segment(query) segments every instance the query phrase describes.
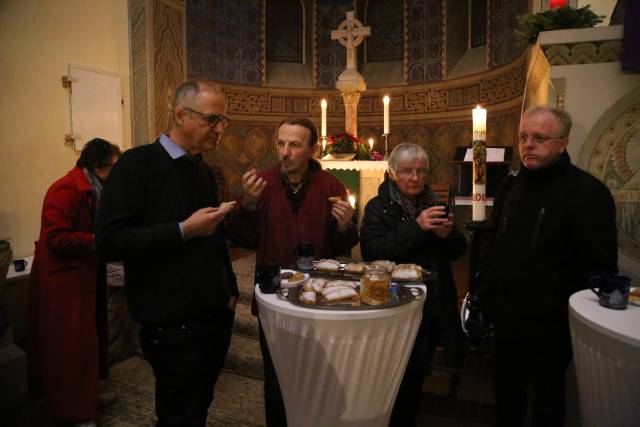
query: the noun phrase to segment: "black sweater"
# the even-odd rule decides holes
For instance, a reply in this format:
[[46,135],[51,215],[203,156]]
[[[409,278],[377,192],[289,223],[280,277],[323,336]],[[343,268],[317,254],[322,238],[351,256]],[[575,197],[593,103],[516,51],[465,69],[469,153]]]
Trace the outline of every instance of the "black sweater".
[[222,224],[212,236],[194,238],[184,242],[178,224],[200,208],[218,206],[217,189],[212,171],[203,161],[193,162],[183,157],[173,160],[157,140],[154,144],[137,147],[127,151],[115,165],[104,187],[96,222],[96,245],[99,253],[106,260],[124,260],[126,282],[125,289],[132,317],[142,324],[169,325],[214,316],[225,310],[230,295],[238,296],[236,280],[231,265]]
[[536,336],[542,338],[551,334],[568,334],[568,299],[571,294],[589,286],[588,279],[591,275],[615,272],[617,268],[616,222],[614,201],[608,189],[594,177],[572,165],[566,153],[549,167],[536,171],[523,168],[517,177],[511,176],[505,180],[496,198],[491,221],[496,234],[490,257],[487,280],[483,292],[490,303],[488,307],[494,315],[502,332],[508,336],[526,338]]

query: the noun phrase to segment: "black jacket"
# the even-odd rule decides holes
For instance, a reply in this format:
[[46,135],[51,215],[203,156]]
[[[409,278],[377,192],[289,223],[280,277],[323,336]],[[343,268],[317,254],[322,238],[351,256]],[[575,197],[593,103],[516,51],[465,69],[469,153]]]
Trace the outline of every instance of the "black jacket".
[[124,260],[126,279],[125,290],[133,319],[143,324],[172,324],[214,316],[225,309],[230,296],[238,294],[236,279],[232,269],[222,224],[212,236],[194,238],[184,242],[178,224],[200,208],[218,206],[217,188],[212,170],[202,161],[190,161],[185,158],[172,159],[160,143],[149,144],[126,151],[114,167],[104,187],[96,221],[96,245],[99,254],[108,260]]
[[617,272],[617,251],[615,205],[609,190],[597,179],[571,164],[568,154],[564,153],[556,162],[542,170],[532,171],[523,167],[517,176],[510,176],[505,180],[496,197],[491,222],[495,237],[490,253],[487,275],[481,294],[490,312],[495,318],[499,332],[511,337],[543,337],[559,333],[568,334],[568,298],[572,293],[588,287],[588,278],[594,274]]
[[[365,261],[372,261],[378,259],[386,259],[401,263],[415,263],[427,269],[437,271],[439,280],[428,284],[428,295],[424,315],[437,316],[441,318],[442,338],[446,348],[448,343],[456,347],[460,345],[461,333],[457,302],[458,298],[450,263],[462,255],[466,248],[466,239],[455,227],[446,239],[441,239],[432,232],[424,232],[418,224],[391,195],[390,186],[394,184],[387,178],[379,187],[378,196],[370,200],[366,207],[361,230],[361,252]],[[435,204],[437,198],[428,186],[424,189]],[[455,352],[460,349],[450,349]]]

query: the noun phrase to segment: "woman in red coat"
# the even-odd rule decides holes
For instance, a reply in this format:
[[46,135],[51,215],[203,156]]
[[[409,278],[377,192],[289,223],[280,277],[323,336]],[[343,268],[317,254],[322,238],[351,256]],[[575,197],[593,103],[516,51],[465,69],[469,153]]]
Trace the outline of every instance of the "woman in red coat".
[[98,263],[94,247],[94,216],[102,184],[121,152],[118,147],[101,139],[93,139],[85,145],[74,168],[50,187],[45,196],[42,213],[40,237],[36,244],[31,280],[29,332],[29,375],[31,393],[42,394],[48,411],[55,418],[89,425],[98,414],[99,384],[98,338],[96,320],[96,283]]

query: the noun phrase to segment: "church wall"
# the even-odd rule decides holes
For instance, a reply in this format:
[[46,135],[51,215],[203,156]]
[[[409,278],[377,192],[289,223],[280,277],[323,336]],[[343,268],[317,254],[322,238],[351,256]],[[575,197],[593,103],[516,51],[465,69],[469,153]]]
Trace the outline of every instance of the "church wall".
[[0,1],[0,80],[2,84],[2,101],[0,105],[0,114],[4,117],[0,174],[0,236],[11,238],[15,258],[33,254],[33,243],[38,238],[42,201],[47,188],[74,166],[79,153],[65,145],[64,136],[70,132],[69,91],[61,86],[61,76],[68,74],[68,63],[119,73],[122,79],[124,148],[131,146],[131,132],[129,84],[129,47],[126,0],[69,0],[65,1],[47,0]]
[[514,31],[517,26],[517,15],[527,13],[529,9],[528,0],[488,0],[489,7],[488,16],[488,68],[495,68],[506,64],[512,61],[522,53],[524,46],[519,45],[517,39],[514,35]]

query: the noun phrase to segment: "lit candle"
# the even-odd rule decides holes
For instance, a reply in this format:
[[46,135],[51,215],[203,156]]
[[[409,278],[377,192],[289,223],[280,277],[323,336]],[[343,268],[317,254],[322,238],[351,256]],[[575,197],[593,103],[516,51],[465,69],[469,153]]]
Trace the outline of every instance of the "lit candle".
[[385,134],[389,134],[389,106],[390,100],[389,96],[385,95],[383,99],[384,111],[384,128],[383,133]]
[[472,110],[473,124],[473,141],[486,141],[486,124],[487,110],[482,108],[478,105],[475,109]]
[[481,221],[485,220],[486,210],[486,141],[486,123],[487,111],[479,106],[472,110],[473,126],[472,146],[473,154],[472,183],[472,221]]
[[550,9],[554,9],[561,8],[567,6],[567,0],[550,0]]
[[[327,112],[327,103],[326,99],[322,99],[321,102],[321,137],[326,137]],[[324,151],[324,147],[323,145],[323,149]]]
[[353,208],[355,209],[356,204],[356,200],[355,196],[354,196],[350,194],[348,197],[350,203],[352,207]]
[[369,138],[368,142],[370,147],[370,151],[374,150],[373,149],[374,144],[374,140],[373,138]]

